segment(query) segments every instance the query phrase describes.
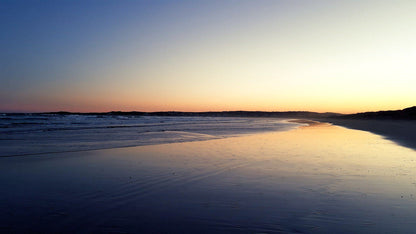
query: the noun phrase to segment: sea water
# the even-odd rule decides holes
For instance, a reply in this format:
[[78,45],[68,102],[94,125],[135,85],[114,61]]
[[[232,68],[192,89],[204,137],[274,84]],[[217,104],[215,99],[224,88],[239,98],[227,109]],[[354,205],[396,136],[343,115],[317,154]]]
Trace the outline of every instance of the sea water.
[[276,131],[284,131],[300,125],[282,119],[260,118],[201,117],[171,117],[149,116],[101,115],[53,114],[0,114],[0,156],[16,156],[21,155],[88,150],[167,143],[207,140],[257,132]]

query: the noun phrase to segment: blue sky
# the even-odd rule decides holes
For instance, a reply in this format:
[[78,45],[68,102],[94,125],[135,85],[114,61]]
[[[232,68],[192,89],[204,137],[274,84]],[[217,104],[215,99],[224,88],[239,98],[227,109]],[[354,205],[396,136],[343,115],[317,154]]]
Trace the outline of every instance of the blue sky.
[[398,109],[413,105],[412,100],[416,100],[415,66],[411,63],[416,57],[415,53],[416,25],[414,18],[416,3],[412,1],[0,1],[0,48],[1,78],[0,97],[0,111],[53,111],[58,110],[81,111],[138,110],[148,111],[167,110],[201,111],[210,110],[301,110],[351,112],[384,109]]

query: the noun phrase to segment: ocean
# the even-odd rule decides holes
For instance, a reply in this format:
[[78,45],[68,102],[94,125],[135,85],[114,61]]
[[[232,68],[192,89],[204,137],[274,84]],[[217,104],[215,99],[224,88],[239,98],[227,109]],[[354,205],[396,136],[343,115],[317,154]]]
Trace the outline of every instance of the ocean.
[[101,149],[180,142],[197,141],[222,138],[254,133],[272,131],[285,131],[301,125],[289,122],[285,119],[259,118],[204,117],[169,117],[147,116],[106,115],[48,114],[0,114],[0,156],[7,156],[32,155],[47,153],[66,152]]

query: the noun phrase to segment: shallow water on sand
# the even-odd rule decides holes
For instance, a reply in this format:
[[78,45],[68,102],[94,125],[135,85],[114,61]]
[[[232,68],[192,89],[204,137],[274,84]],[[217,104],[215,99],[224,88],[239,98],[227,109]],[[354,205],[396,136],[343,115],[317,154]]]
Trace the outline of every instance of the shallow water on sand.
[[298,126],[300,124],[288,122],[287,119],[271,118],[216,117],[170,117],[150,116],[94,115],[88,114],[82,115],[72,114],[66,115],[44,114],[0,114],[0,157],[4,157],[41,154],[116,148],[180,142],[199,141],[223,138],[245,134],[274,131],[286,131]]
[[0,231],[25,232],[29,231],[50,232],[209,232],[242,232],[355,233],[359,232],[388,233],[413,233],[416,227],[416,152],[370,133],[325,124],[321,124],[284,132],[277,132],[198,142],[177,143],[116,149],[22,157],[0,158],[0,182],[2,186],[0,197]]

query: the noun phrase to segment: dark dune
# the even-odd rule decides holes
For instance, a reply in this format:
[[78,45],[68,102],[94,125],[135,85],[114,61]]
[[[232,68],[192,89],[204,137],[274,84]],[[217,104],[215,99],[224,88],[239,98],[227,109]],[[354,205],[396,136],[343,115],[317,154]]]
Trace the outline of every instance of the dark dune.
[[386,111],[370,112],[366,112],[354,114],[337,116],[336,118],[345,119],[373,119],[394,120],[416,120],[416,106],[411,107],[401,110],[392,110]]

